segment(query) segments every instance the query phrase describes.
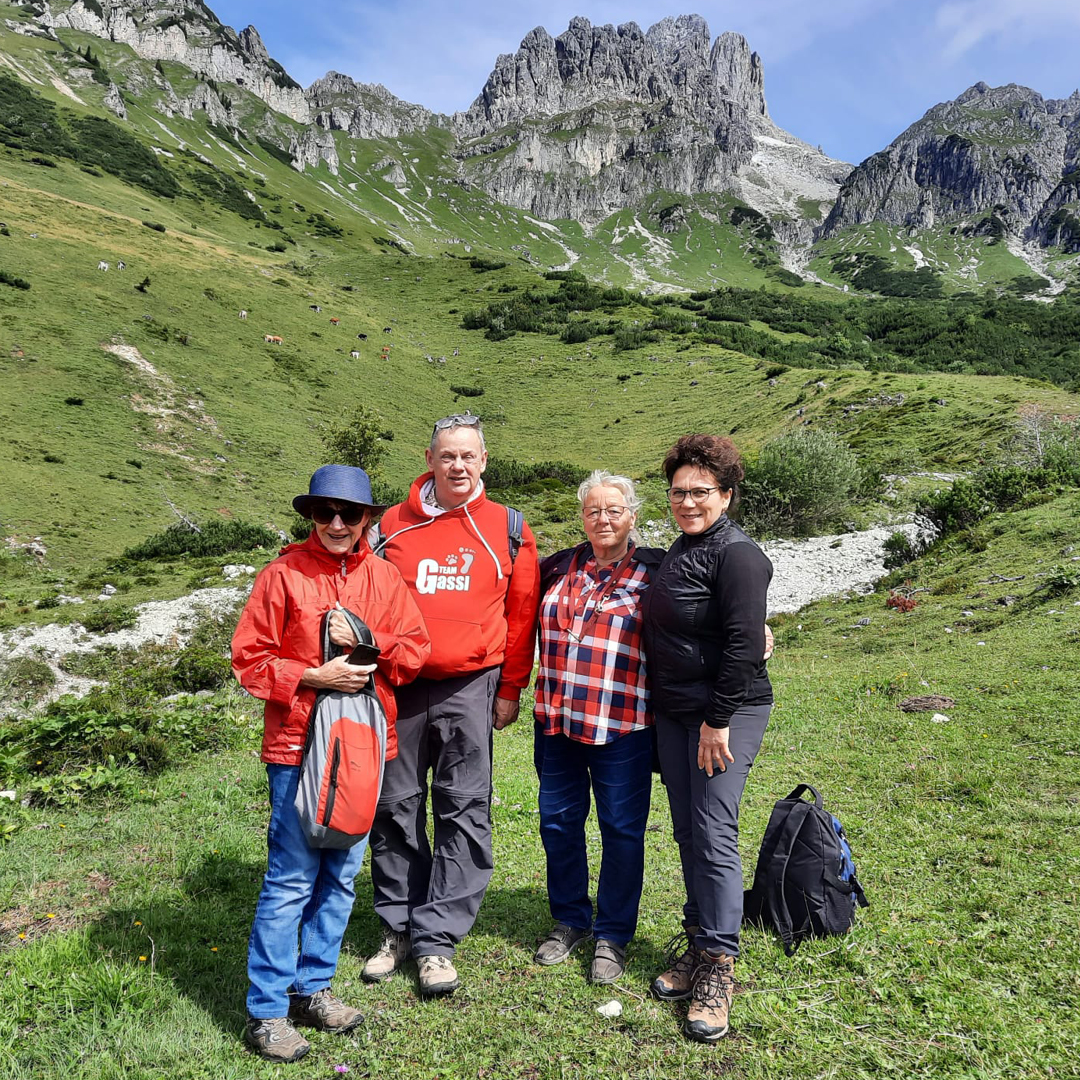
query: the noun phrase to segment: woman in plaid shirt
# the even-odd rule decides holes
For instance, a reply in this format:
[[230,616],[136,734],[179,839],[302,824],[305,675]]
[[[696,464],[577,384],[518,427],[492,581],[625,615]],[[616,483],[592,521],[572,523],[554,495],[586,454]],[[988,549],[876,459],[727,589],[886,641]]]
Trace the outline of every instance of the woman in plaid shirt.
[[[644,873],[644,835],[651,798],[652,724],[642,652],[641,600],[664,555],[663,549],[636,547],[631,535],[640,503],[630,479],[595,470],[578,490],[586,542],[541,560],[540,661],[535,694],[535,764],[539,780],[540,831],[546,854],[549,904],[555,924],[534,958],[546,966],[564,961],[590,935],[595,941],[590,977],[593,983],[613,983],[624,972],[626,947],[635,932]],[[601,869],[593,919],[584,827],[590,809],[590,787],[595,800],[602,841]]]

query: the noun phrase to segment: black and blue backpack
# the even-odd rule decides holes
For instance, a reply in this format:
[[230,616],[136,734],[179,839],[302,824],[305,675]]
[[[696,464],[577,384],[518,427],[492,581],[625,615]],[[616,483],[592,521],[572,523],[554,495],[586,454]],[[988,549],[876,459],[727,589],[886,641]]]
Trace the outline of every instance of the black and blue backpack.
[[[824,808],[822,796],[812,786],[801,784],[786,797],[776,802],[761,844],[752,888],[744,892],[744,921],[776,930],[788,956],[792,956],[805,938],[846,934],[853,924],[857,906],[870,906],[857,877],[851,850],[841,822]],[[806,792],[814,798],[812,802],[802,798]]]

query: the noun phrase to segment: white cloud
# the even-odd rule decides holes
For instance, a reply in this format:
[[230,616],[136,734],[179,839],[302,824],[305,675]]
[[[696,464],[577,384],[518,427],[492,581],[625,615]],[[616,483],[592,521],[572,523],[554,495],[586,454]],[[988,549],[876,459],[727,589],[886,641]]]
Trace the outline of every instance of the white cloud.
[[935,20],[938,31],[946,35],[940,54],[947,60],[956,60],[984,42],[1008,43],[1029,42],[1042,38],[1057,39],[1080,28],[1080,4],[1075,0],[955,0],[940,6]]

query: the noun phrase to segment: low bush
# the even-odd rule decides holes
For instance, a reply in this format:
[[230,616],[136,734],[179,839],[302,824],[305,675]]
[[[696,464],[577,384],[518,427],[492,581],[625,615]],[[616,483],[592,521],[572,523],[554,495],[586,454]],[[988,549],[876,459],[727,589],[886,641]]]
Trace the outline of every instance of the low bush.
[[837,523],[859,497],[864,478],[856,455],[842,440],[828,432],[803,428],[789,433],[766,445],[755,458],[747,462],[742,494],[741,516],[755,534],[814,535]]
[[128,606],[106,602],[95,608],[81,618],[81,622],[87,631],[98,633],[111,633],[134,626],[138,618],[137,614],[134,609]]
[[142,224],[149,229],[162,233],[167,232],[166,228],[163,224],[144,220]]
[[568,463],[547,461],[538,463],[524,463],[506,458],[489,457],[484,476],[485,487],[490,490],[503,490],[513,488],[519,488],[544,480],[556,480],[560,486],[577,486],[588,476],[588,470]]
[[895,569],[913,561],[920,553],[919,545],[911,540],[908,534],[902,531],[897,531],[890,535],[884,542],[883,546],[885,554],[884,565],[886,569]]
[[0,283],[2,283],[21,290],[28,290],[32,287],[29,282],[4,270],[0,270]]
[[180,521],[165,530],[124,551],[123,558],[137,561],[173,559],[188,556],[220,556],[235,552],[267,547],[276,548],[279,543],[279,535],[268,528],[242,521],[213,519],[195,527]]

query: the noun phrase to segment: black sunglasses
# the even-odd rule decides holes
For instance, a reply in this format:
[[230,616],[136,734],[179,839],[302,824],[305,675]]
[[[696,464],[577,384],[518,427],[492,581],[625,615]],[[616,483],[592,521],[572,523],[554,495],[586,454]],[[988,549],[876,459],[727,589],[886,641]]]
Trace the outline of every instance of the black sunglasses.
[[368,509],[365,505],[348,502],[337,503],[324,501],[310,503],[310,514],[313,521],[324,525],[332,523],[335,517],[340,517],[342,522],[348,526],[354,526],[360,523]]
[[464,414],[454,414],[440,419],[436,421],[433,427],[433,437],[440,431],[463,426],[475,427],[479,428],[481,424],[481,418],[477,415],[468,412]]

